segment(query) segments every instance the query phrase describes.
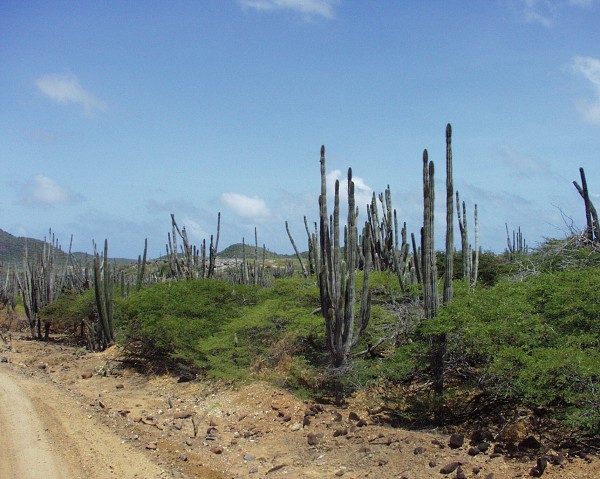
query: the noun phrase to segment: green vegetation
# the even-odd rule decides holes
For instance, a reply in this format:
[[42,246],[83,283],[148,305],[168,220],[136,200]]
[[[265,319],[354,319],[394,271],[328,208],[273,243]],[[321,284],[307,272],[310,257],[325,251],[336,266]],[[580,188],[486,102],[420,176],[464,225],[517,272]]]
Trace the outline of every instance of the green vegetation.
[[[436,317],[424,322],[418,286],[402,290],[393,271],[373,272],[368,283],[373,299],[370,324],[353,350],[354,356],[342,381],[346,395],[358,390],[370,390],[370,397],[387,404],[390,415],[404,421],[426,423],[435,419],[436,397],[427,385],[430,378],[430,337],[443,334],[447,339],[444,394],[448,421],[462,421],[508,408],[513,411],[544,409],[546,415],[584,433],[600,434],[600,270],[597,247],[582,246],[565,249],[574,239],[567,238],[560,249],[555,239],[539,248],[537,252],[510,263],[506,256],[483,253],[480,257],[480,271],[489,271],[474,292],[459,276],[454,283],[454,302],[441,307]],[[164,282],[147,285],[125,297],[114,294],[116,334],[128,357],[171,371],[191,370],[207,378],[234,381],[261,377],[305,396],[333,395],[330,356],[327,349],[325,325],[320,312],[319,290],[314,277],[274,279],[271,287],[235,284],[215,279]],[[53,322],[53,331],[66,330],[78,334],[82,318],[96,318],[93,290],[80,295],[65,294],[39,313],[43,321]],[[363,274],[358,274],[356,288],[362,288]]]

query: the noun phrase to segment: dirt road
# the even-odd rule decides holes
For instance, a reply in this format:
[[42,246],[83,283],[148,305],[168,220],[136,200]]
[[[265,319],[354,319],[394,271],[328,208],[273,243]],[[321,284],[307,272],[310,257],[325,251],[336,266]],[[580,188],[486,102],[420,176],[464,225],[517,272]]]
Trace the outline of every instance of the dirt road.
[[85,478],[94,479],[117,478],[160,478],[168,476],[138,451],[123,443],[121,439],[82,411],[79,404],[51,383],[42,383],[3,366],[0,370],[0,479],[76,479]]

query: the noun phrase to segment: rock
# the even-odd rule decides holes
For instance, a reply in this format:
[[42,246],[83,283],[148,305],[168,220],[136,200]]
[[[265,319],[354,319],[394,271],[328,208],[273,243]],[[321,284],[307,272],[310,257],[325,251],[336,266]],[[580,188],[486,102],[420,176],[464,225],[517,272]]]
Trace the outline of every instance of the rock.
[[213,454],[217,454],[218,455],[223,453],[223,449],[219,446],[214,446],[216,447],[212,447],[210,450]]
[[440,473],[443,474],[449,474],[453,472],[460,466],[460,462],[451,462],[440,469]]
[[541,457],[537,459],[537,464],[536,466],[538,470],[542,473],[544,472],[547,466],[548,462],[547,458],[545,457]]
[[215,417],[211,417],[209,422],[209,426],[213,427],[217,427],[218,426],[218,422]]
[[477,447],[480,452],[484,453],[485,452],[489,449],[490,445],[490,443],[486,442],[482,442],[477,445]]
[[292,418],[289,414],[287,414],[283,416],[282,421],[285,422],[290,422]]
[[473,470],[472,468],[474,474],[476,475],[480,473],[481,472],[481,468],[477,466],[475,466],[474,468],[473,466]]
[[45,363],[39,363],[38,366],[38,368],[42,370],[46,370],[48,365]]
[[185,454],[181,454],[180,457],[181,460],[185,462],[189,461],[188,460],[188,456]]
[[258,468],[256,467],[254,467],[249,470],[249,474],[256,474],[258,472]]
[[530,470],[529,475],[532,477],[541,477],[543,473],[543,471],[541,471],[536,467],[534,467]]
[[290,429],[294,432],[302,429],[303,425],[300,423],[296,423],[292,425]]
[[183,383],[192,381],[196,379],[196,375],[195,373],[187,372],[183,372],[178,379],[177,383]]
[[490,473],[486,475],[484,479],[494,479],[494,477],[495,477],[493,473]]
[[313,433],[309,433],[307,436],[307,441],[309,445],[313,446],[317,445],[321,442],[323,438],[323,434],[321,433],[317,434]]
[[452,434],[449,441],[449,446],[454,449],[462,447],[464,443],[464,435],[460,434]]
[[0,357],[0,362],[5,363],[9,363],[10,361],[8,357],[7,356],[4,356]]
[[475,456],[481,453],[480,449],[477,447],[470,447],[468,451],[468,455],[473,456]]
[[145,447],[146,449],[151,450],[156,450],[157,448],[157,443],[155,442],[151,443],[148,443]]
[[360,418],[357,413],[353,412],[350,412],[348,418],[349,420],[356,421],[360,421]]
[[428,464],[430,468],[431,467],[432,468],[437,466],[437,461],[435,459],[431,459]]
[[466,476],[462,469],[462,466],[459,466],[457,469],[456,475],[456,479],[466,479]]
[[345,436],[348,434],[348,429],[346,428],[342,429],[338,429],[334,431],[333,435],[334,437]]
[[124,384],[120,383],[116,385],[115,388],[119,390],[120,389],[124,389]]
[[81,373],[81,378],[84,379],[88,379],[92,377],[94,372],[88,371]]
[[418,455],[422,454],[427,450],[423,447],[421,446],[414,448],[413,453],[414,455]]
[[506,444],[506,451],[507,451],[509,456],[515,456],[517,455],[519,451],[517,445],[511,442]]
[[337,477],[340,477],[344,475],[345,474],[345,470],[341,469],[339,470],[335,473],[336,478]]
[[184,419],[188,418],[192,416],[192,412],[182,411],[180,412],[176,412],[173,417],[175,418],[173,419]]
[[310,420],[310,416],[305,416],[303,420],[303,427],[307,427],[309,426],[311,422]]
[[266,474],[271,474],[269,473],[277,471],[285,467],[285,464],[281,464],[274,466],[267,470]]
[[250,454],[246,454],[244,457],[244,460],[250,462],[254,461],[256,457]]
[[378,461],[378,466],[384,466],[388,464],[389,460],[386,458],[380,458]]
[[533,436],[529,436],[524,439],[520,441],[518,445],[519,449],[538,449],[541,447],[541,443],[534,437]]
[[333,413],[333,421],[336,422],[341,422],[342,420],[342,415],[338,412],[337,411]]
[[367,425],[367,424],[366,420],[362,419],[360,419],[356,424],[357,427],[363,427]]
[[547,458],[550,463],[554,466],[558,466],[562,464],[566,461],[566,458],[564,456],[558,455],[552,455],[554,456],[550,456]]
[[359,453],[363,454],[367,454],[371,452],[371,450],[370,448],[366,446],[361,446],[363,447],[359,448]]

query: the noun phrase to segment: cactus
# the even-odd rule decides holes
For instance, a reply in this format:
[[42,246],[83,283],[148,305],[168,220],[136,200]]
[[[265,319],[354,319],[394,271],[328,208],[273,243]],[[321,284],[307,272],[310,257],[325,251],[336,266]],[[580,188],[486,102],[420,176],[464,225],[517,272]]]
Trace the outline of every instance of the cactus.
[[146,237],[145,242],[143,256],[138,256],[138,266],[137,273],[136,290],[138,291],[140,290],[144,280],[146,265],[147,253],[148,241]]
[[434,187],[434,162],[428,160],[428,152],[424,149],[423,156],[423,182],[424,204],[424,214],[423,227],[421,231],[421,269],[423,285],[423,292],[425,313],[427,320],[435,317],[439,306],[438,289],[437,270],[434,243],[434,204],[435,200]]
[[94,283],[96,304],[98,312],[98,326],[95,336],[98,342],[95,346],[99,349],[103,350],[114,343],[113,302],[113,280],[108,259],[108,240],[105,239],[102,261],[94,243]]
[[[24,267],[22,271],[17,274],[16,278],[29,324],[32,338],[42,339],[42,333],[41,322],[38,316],[38,311],[56,300],[61,293],[65,282],[68,260],[61,271],[56,262],[56,251],[60,249],[58,241],[50,229],[48,240],[44,239],[41,252],[36,252],[33,258],[29,258],[27,246],[25,248]],[[46,323],[44,339],[48,339],[50,325]]]
[[351,350],[358,342],[370,319],[370,293],[368,289],[368,273],[370,266],[371,239],[370,226],[366,222],[362,237],[362,247],[366,260],[364,268],[365,272],[358,326],[355,326],[355,304],[356,288],[355,279],[357,267],[358,241],[354,192],[354,184],[352,180],[352,170],[348,169],[348,217],[344,235],[345,245],[343,253],[340,246],[339,219],[339,180],[335,183],[334,212],[332,217],[333,231],[330,230],[330,222],[327,209],[325,162],[325,148],[321,147],[321,194],[319,198],[320,214],[320,241],[321,263],[319,274],[319,283],[322,314],[326,325],[326,340],[334,369],[342,370],[347,364]]
[[581,166],[579,169],[580,172],[581,184],[580,186],[575,180],[573,183],[575,187],[584,201],[586,220],[586,235],[588,240],[594,242],[600,242],[600,225],[597,210],[590,199],[584,170]]
[[[285,225],[288,236],[293,248],[297,258],[299,261],[302,271],[303,277],[306,278],[310,275],[306,268],[292,236],[289,229],[288,221],[285,221]],[[311,244],[309,241],[309,261],[311,261],[310,256],[310,248]],[[305,226],[306,224],[306,217],[305,219]]]
[[453,203],[454,199],[452,169],[452,152],[451,141],[452,129],[450,124],[448,124],[446,130],[446,222],[445,264],[443,304],[447,304],[451,302],[453,295],[452,279],[453,279],[454,266],[453,262],[454,256],[453,215]]

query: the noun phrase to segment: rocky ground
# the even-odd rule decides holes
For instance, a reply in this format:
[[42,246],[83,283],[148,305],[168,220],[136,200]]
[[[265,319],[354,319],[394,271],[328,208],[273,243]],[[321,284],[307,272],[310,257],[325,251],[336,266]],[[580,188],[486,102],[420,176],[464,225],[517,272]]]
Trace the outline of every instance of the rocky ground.
[[[144,375],[124,366],[115,347],[102,353],[93,353],[55,341],[47,342],[29,341],[13,334],[0,340],[0,367],[10,372],[11,377],[37,381],[54,394],[48,394],[48,401],[63,397],[73,400],[81,412],[120,439],[125,453],[128,446],[149,458],[165,473],[157,477],[202,478],[244,478],[248,477],[325,478],[474,478],[499,479],[534,477],[592,479],[600,477],[600,460],[589,452],[545,450],[525,427],[514,426],[499,444],[493,431],[479,430],[469,434],[405,430],[391,427],[382,422],[377,410],[369,410],[352,401],[344,408],[302,401],[289,393],[259,381],[236,387],[195,381],[180,382],[178,377]],[[110,468],[111,464],[100,464],[96,466]]]

